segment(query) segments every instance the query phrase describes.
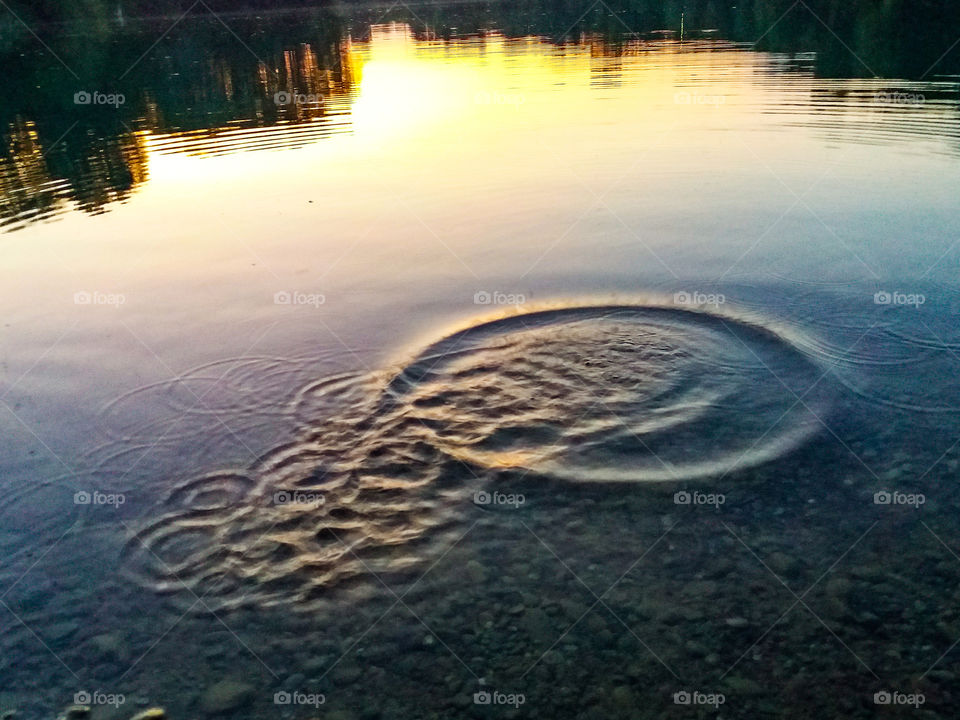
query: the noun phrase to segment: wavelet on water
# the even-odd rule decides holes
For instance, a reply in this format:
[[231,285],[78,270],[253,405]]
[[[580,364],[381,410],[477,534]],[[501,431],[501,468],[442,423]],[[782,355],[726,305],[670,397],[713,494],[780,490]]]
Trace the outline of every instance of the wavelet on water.
[[298,394],[291,411],[303,427],[297,439],[267,453],[247,471],[208,474],[177,486],[125,548],[125,566],[135,578],[161,591],[176,592],[184,586],[224,608],[246,603],[306,605],[332,586],[373,569],[385,573],[422,561],[426,547],[475,508],[470,498],[506,469],[530,478],[572,483],[675,482],[726,475],[784,456],[814,434],[829,411],[832,389],[819,364],[783,333],[754,319],[700,309],[648,303],[565,306],[541,309],[474,324],[432,342],[400,367],[369,374],[340,374],[308,385]]

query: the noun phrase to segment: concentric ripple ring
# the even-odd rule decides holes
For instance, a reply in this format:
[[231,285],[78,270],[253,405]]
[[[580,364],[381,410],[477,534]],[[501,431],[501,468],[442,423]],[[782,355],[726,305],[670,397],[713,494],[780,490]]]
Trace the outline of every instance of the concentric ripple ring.
[[602,305],[548,309],[502,318],[453,333],[428,346],[388,382],[381,407],[402,406],[434,431],[434,442],[446,454],[485,467],[519,467],[572,481],[668,481],[722,474],[772,460],[792,450],[818,429],[829,406],[829,383],[823,382],[823,369],[784,334],[757,322],[692,308],[650,305]]
[[176,484],[124,549],[124,563],[129,575],[161,592],[177,594],[186,589],[220,608],[279,604],[310,608],[337,585],[348,586],[370,572],[403,572],[429,556],[475,507],[472,496],[502,480],[502,469],[521,470],[529,483],[541,478],[575,483],[680,481],[722,475],[785,456],[821,428],[835,391],[819,359],[799,349],[816,346],[760,322],[716,311],[646,304],[563,307],[509,315],[449,334],[387,372],[330,377],[306,386],[290,411],[304,424],[298,435],[260,457],[250,468],[214,472]]

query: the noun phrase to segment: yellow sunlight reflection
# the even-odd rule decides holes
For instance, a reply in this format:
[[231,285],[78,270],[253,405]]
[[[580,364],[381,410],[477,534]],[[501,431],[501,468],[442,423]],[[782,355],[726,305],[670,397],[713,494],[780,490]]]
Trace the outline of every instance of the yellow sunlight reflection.
[[[238,149],[283,149],[317,143],[324,146],[323,153],[337,153],[339,144],[374,152],[388,142],[394,152],[422,152],[430,144],[497,138],[499,144],[522,145],[530,139],[518,130],[538,126],[558,133],[578,125],[582,130],[599,124],[594,103],[609,99],[612,89],[629,82],[631,93],[617,96],[634,123],[649,127],[652,132],[685,120],[703,125],[703,113],[691,113],[690,102],[711,103],[711,110],[717,117],[733,109],[735,98],[758,94],[751,80],[756,55],[725,49],[712,52],[683,52],[678,44],[667,42],[626,49],[620,57],[609,54],[600,42],[558,47],[533,38],[510,40],[498,35],[454,41],[417,40],[407,24],[374,26],[368,42],[346,42],[342,58],[355,85],[351,104],[334,118],[344,132],[321,133],[302,128],[331,122],[330,117],[312,118],[299,125],[283,124],[261,128],[219,130],[221,144]],[[156,181],[189,172],[207,176],[214,168],[202,168],[175,155],[176,149],[159,136],[149,139],[151,177]],[[232,133],[250,142],[228,141]],[[217,164],[221,171],[234,165],[228,161]],[[285,138],[269,143],[268,136],[280,134]],[[254,161],[249,156],[243,161],[248,171]],[[723,67],[725,78],[709,70]],[[709,85],[710,97],[702,94]]]

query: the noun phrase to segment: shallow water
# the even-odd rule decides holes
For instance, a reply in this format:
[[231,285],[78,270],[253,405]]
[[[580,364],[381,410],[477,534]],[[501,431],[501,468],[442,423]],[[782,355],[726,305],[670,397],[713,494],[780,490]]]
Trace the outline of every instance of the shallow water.
[[[149,703],[182,718],[216,714],[215,699],[234,694],[221,716],[340,717],[679,717],[715,709],[720,717],[874,716],[879,702],[898,712],[949,718],[957,696],[958,470],[960,466],[960,205],[960,100],[955,58],[928,27],[929,60],[866,47],[815,22],[753,44],[767,26],[686,15],[683,40],[671,22],[612,32],[599,16],[520,19],[502,9],[474,17],[465,5],[432,15],[407,9],[134,21],[80,47],[66,29],[8,60],[23,71],[5,87],[0,185],[3,226],[0,434],[0,709],[49,718],[86,691],[97,717],[127,717]],[[119,107],[74,105],[74,92],[123,93]],[[107,57],[130,71],[97,74]],[[103,698],[124,695],[118,711]]]

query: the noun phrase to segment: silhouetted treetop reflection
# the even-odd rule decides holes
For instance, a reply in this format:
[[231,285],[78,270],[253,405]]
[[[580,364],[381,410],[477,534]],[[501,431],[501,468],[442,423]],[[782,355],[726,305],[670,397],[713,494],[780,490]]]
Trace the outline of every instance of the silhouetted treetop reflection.
[[[252,149],[295,147],[350,128],[350,114],[358,80],[351,60],[351,44],[368,40],[373,22],[406,23],[417,39],[442,42],[494,32],[507,37],[535,37],[556,46],[587,45],[596,58],[591,83],[614,87],[620,80],[622,58],[646,51],[652,41],[685,38],[756,44],[758,50],[786,54],[801,71],[827,77],[933,78],[960,74],[960,46],[946,53],[960,32],[960,4],[946,0],[806,0],[808,8],[788,0],[741,0],[736,3],[705,0],[609,0],[594,6],[586,0],[525,0],[445,4],[426,2],[407,7],[362,4],[286,11],[300,4],[276,0],[210,1],[198,6],[186,0],[40,0],[10,5],[42,38],[42,44],[0,8],[0,48],[6,73],[0,92],[0,227],[12,230],[75,206],[93,214],[128,198],[148,177],[147,150],[208,155]],[[194,12],[171,29],[171,18],[191,7]],[[100,93],[84,105],[80,92]]]

